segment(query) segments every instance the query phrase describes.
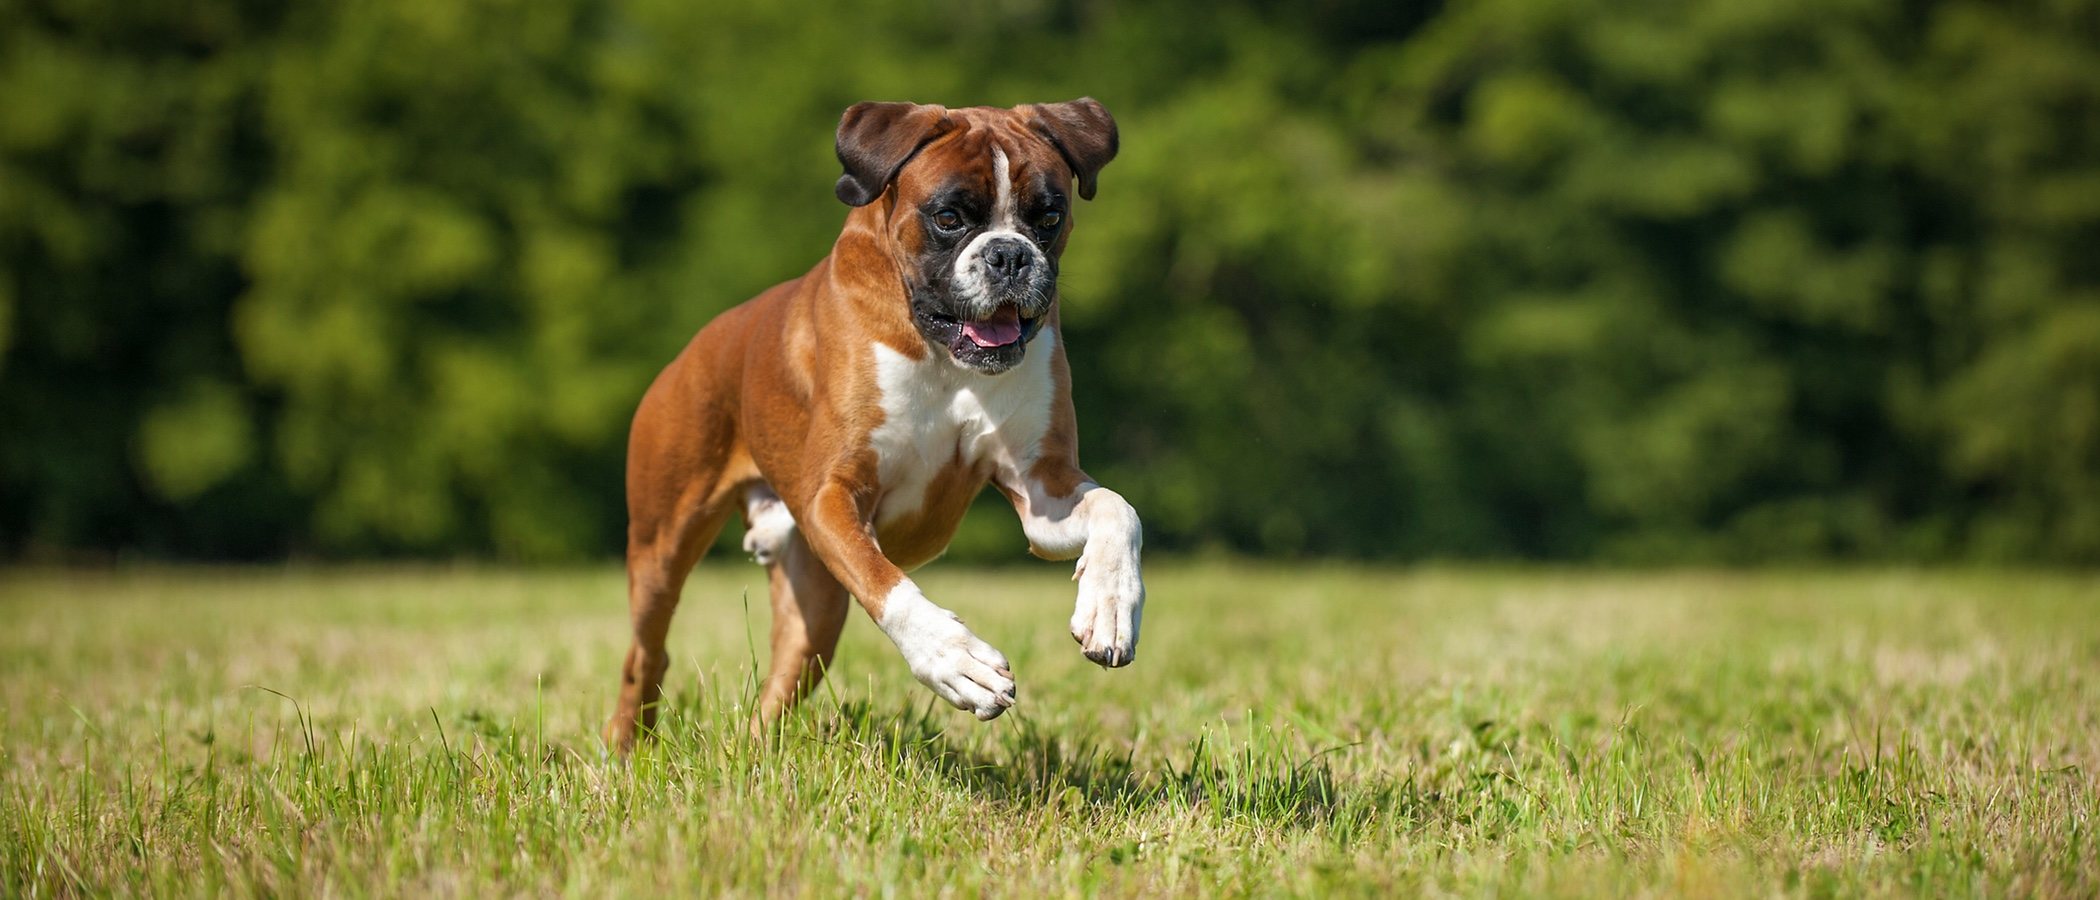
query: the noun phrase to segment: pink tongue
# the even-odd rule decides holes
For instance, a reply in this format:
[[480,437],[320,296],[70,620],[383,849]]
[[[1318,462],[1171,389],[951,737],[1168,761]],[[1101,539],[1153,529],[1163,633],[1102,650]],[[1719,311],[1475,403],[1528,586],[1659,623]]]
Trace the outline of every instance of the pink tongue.
[[1017,342],[1021,333],[1021,324],[1017,307],[1003,306],[991,318],[979,321],[965,321],[962,326],[963,334],[980,347],[997,347]]

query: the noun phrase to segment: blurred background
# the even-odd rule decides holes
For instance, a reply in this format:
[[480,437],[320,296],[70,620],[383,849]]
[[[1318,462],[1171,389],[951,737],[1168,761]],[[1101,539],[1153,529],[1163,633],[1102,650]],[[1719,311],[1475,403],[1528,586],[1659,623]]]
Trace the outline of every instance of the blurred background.
[[[1094,95],[1119,118],[1124,150],[1081,209],[1064,265],[1064,312],[1088,470],[1137,504],[1153,551],[1325,558],[1735,562],[1822,560],[2100,562],[2100,4],[2083,0],[1635,0],[1008,2],[711,3],[688,0],[0,0],[0,559],[28,560],[367,558],[616,559],[621,545],[624,427],[646,382],[708,318],[820,258],[842,223],[831,137],[841,109],[864,98],[1003,105]],[[1020,557],[1020,531],[995,501],[973,513],[955,555],[978,561]]]

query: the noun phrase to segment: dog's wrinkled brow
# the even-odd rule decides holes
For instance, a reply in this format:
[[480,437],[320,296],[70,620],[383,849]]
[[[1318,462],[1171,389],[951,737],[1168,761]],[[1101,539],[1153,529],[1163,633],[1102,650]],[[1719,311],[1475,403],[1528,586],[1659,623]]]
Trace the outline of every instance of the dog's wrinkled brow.
[[984,186],[970,179],[957,176],[952,176],[942,181],[933,191],[928,194],[928,203],[935,206],[951,206],[974,212],[981,212],[985,202]]

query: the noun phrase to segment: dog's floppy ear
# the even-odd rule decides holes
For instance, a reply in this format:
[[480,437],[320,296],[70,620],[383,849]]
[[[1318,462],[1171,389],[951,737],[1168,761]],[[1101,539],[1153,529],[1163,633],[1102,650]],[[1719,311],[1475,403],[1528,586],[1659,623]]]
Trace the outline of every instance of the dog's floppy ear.
[[852,207],[864,206],[879,198],[908,159],[923,145],[953,127],[945,107],[901,102],[861,102],[849,108],[843,114],[836,134],[836,153],[845,171],[834,186],[838,198]]
[[1074,173],[1079,196],[1090,201],[1095,195],[1098,172],[1116,156],[1119,141],[1117,127],[1113,118],[1099,102],[1089,96],[1077,100],[1048,104],[1034,104],[1025,108],[1036,116],[1031,126],[1048,138],[1063,156]]

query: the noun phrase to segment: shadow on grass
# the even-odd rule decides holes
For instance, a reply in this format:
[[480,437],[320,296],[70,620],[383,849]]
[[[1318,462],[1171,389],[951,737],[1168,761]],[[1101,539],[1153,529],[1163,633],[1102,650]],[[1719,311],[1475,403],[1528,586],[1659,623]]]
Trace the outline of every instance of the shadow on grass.
[[958,740],[948,735],[947,717],[930,706],[878,712],[862,700],[838,706],[836,715],[811,724],[808,740],[865,748],[900,778],[927,772],[994,802],[1019,807],[1080,806],[1108,812],[1181,808],[1224,820],[1238,820],[1272,826],[1328,829],[1346,836],[1383,817],[1418,818],[1437,798],[1407,782],[1346,777],[1329,765],[1331,750],[1308,754],[1297,751],[1285,736],[1259,729],[1238,743],[1204,734],[1189,743],[1186,752],[1143,759],[1128,750],[1118,752],[1089,737],[1048,732],[1025,720],[1003,727],[986,748],[974,746],[982,740]]

